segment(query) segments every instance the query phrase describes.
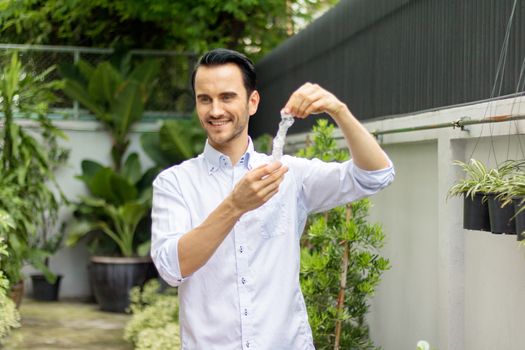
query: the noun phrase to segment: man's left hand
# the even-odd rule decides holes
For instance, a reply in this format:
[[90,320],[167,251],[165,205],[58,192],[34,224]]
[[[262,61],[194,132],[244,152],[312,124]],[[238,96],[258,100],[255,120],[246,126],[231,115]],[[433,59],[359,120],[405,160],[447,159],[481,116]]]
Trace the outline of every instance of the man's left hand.
[[311,114],[328,113],[333,118],[337,118],[341,112],[345,109],[345,104],[340,101],[337,97],[317,84],[305,83],[291,95],[283,110],[287,113],[299,118],[303,119]]

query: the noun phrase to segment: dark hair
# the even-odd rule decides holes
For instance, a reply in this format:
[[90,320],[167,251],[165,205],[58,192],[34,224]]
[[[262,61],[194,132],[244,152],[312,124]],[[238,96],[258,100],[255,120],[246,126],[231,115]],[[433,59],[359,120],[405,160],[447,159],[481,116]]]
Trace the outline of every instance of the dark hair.
[[253,62],[244,55],[236,51],[222,48],[218,48],[207,52],[202,56],[200,58],[194,67],[191,79],[192,92],[195,94],[195,79],[197,70],[201,66],[211,66],[222,65],[232,63],[239,67],[243,77],[243,81],[248,97],[256,88],[256,77],[255,68]]

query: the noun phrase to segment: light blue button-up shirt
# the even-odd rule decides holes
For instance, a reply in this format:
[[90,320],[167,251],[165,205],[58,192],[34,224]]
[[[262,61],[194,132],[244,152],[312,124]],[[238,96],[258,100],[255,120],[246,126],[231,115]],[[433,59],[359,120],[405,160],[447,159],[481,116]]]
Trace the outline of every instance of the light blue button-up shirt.
[[254,151],[251,139],[247,151],[236,165],[232,165],[229,158],[207,144],[202,155],[163,171],[154,182],[152,220],[152,258],[162,278],[174,286],[179,286],[180,318],[182,349],[193,350],[254,350],[301,350],[314,349],[305,303],[299,285],[300,250],[299,241],[309,213],[323,211],[373,194],[389,184],[394,176],[393,166],[377,171],[364,171],[355,166],[352,161],[334,163],[284,156],[280,161],[289,167],[278,193],[262,206],[243,215],[205,265],[188,277],[182,278],[178,258],[178,240],[186,233],[202,223],[233,189],[236,183],[251,169],[271,161],[272,157]]

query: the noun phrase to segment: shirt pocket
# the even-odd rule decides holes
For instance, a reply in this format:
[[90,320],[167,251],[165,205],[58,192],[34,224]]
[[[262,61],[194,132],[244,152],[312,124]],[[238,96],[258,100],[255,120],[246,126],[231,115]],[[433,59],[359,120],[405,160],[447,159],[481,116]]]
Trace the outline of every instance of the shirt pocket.
[[260,220],[260,234],[267,239],[279,236],[284,235],[291,226],[288,222],[287,208],[285,198],[282,193],[279,192],[260,208],[261,209],[259,218]]

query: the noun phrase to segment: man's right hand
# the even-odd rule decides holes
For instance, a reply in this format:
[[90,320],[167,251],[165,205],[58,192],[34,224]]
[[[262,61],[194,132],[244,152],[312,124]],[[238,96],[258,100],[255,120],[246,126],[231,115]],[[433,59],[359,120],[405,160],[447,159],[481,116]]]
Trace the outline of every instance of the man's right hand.
[[259,207],[265,203],[278,192],[280,183],[284,180],[284,174],[288,171],[288,167],[284,166],[281,162],[277,161],[268,164],[262,165],[250,171],[241,178],[234,188],[231,194],[231,200],[235,208],[239,210],[243,214]]

